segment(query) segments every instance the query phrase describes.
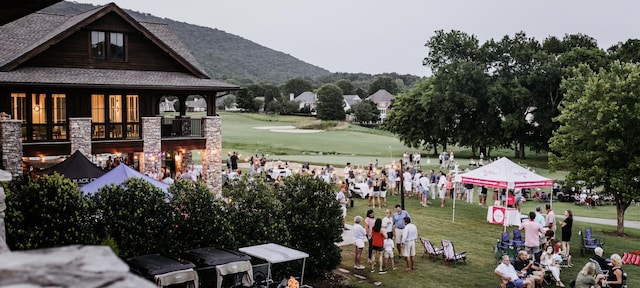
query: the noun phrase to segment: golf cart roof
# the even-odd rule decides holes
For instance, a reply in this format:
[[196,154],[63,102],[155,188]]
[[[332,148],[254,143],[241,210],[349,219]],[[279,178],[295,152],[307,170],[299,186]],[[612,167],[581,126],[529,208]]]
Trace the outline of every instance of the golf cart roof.
[[302,259],[309,257],[307,253],[280,245],[272,243],[264,244],[240,248],[239,251],[251,256],[265,260],[270,263],[279,263],[297,260]]

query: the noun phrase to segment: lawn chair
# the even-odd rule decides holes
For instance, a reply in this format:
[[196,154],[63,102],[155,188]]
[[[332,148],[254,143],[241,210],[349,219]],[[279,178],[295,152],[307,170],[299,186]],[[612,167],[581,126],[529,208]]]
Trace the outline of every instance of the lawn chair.
[[597,242],[600,247],[602,247],[605,243],[605,237],[603,236],[593,236],[592,229],[593,228],[585,228],[585,237],[586,241],[593,242]]
[[498,244],[498,246],[501,248],[499,249],[505,250],[509,249],[513,247],[513,243],[509,238],[509,233],[507,232],[505,232],[501,234],[501,238]]
[[434,262],[438,257],[438,255],[442,255],[444,251],[443,248],[437,248],[433,246],[433,245],[428,239],[421,237],[420,239],[424,247],[424,251],[423,257],[425,256],[424,255],[428,255]]
[[464,251],[457,253],[455,251],[454,246],[452,242],[448,240],[442,240],[443,250],[444,250],[443,255],[443,264],[446,263],[451,263],[454,268],[459,260],[462,260],[466,265],[466,257],[467,259],[466,251]]
[[[580,247],[581,247],[580,251],[581,257],[585,255],[583,254],[588,251],[594,251],[595,248],[600,247],[605,244],[604,243],[600,243],[599,239],[592,236],[591,235],[591,238],[584,237],[587,235],[583,235],[582,231],[581,230],[577,233],[580,235]],[[602,236],[603,240],[604,242],[604,236],[603,238]],[[590,232],[590,228],[586,228],[589,229]]]
[[526,242],[522,239],[521,230],[517,229],[516,229],[514,230],[513,231],[513,237],[512,242],[516,249],[525,247],[524,242]]

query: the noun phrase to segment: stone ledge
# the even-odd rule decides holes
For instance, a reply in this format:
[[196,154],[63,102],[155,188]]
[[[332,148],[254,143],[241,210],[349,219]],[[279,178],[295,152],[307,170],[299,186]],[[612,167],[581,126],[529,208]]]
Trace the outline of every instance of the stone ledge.
[[115,288],[120,287],[132,287],[151,288],[156,287],[153,283],[130,273],[128,265],[115,255],[109,247],[103,246],[84,246],[77,245],[37,250],[21,251],[0,254],[0,287],[82,287],[86,288],[101,287]]

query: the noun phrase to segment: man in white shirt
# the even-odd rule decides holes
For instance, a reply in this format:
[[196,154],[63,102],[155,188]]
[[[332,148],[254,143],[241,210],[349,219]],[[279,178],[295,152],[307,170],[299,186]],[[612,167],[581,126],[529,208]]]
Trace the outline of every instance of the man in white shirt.
[[407,263],[407,271],[415,270],[415,261],[416,249],[415,244],[418,237],[418,233],[417,228],[414,224],[411,223],[411,217],[405,217],[404,220],[405,226],[403,230],[403,234],[402,238],[403,242],[402,246],[402,251]]
[[428,198],[430,187],[430,177],[423,173],[422,174],[421,178],[418,179],[421,195],[421,204],[427,208],[429,203]]
[[410,194],[412,190],[412,186],[413,184],[412,180],[413,176],[411,175],[410,170],[409,168],[406,168],[404,173],[403,174],[403,185],[404,189],[405,197],[410,197]]
[[511,265],[510,260],[508,255],[503,255],[501,258],[501,262],[494,271],[495,274],[500,277],[503,283],[505,283],[507,288],[515,288],[513,287],[522,288],[535,288],[533,279],[529,278],[520,278],[518,274],[513,265]]

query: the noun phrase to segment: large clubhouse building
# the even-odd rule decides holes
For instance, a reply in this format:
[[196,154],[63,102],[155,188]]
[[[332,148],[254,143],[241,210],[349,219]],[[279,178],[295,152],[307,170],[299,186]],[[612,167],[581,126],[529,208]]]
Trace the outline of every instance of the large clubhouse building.
[[[240,87],[212,80],[166,24],[139,22],[113,3],[76,15],[61,15],[37,12],[0,26],[0,168],[9,171],[15,176],[22,174],[25,165],[30,159],[58,155],[69,155],[78,150],[90,159],[101,154],[120,155],[143,171],[171,164],[171,168],[178,170],[191,160],[188,151],[195,150],[202,152],[203,177],[210,188],[220,187],[221,151],[221,118],[216,116],[215,97]],[[186,109],[197,102],[199,109]]]

